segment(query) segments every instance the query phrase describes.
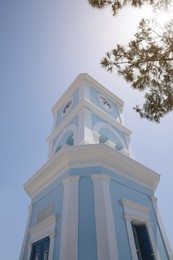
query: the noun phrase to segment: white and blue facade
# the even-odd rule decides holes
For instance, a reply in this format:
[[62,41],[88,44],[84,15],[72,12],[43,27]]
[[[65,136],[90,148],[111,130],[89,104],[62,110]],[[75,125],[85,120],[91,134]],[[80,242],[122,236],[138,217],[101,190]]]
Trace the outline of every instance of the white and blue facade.
[[[27,224],[21,252],[20,260],[33,260],[37,259],[60,260],[151,260],[172,260],[173,256],[157,210],[157,200],[154,195],[156,189],[159,182],[158,174],[135,161],[130,146],[130,139],[131,131],[125,126],[123,116],[123,101],[113,94],[87,74],[79,74],[79,75],[52,109],[54,121],[51,135],[48,137],[49,147],[48,159],[45,165],[33,175],[24,186],[25,190],[31,199]],[[146,243],[149,251],[146,257],[139,251],[145,250]],[[145,240],[142,239],[145,232]]]

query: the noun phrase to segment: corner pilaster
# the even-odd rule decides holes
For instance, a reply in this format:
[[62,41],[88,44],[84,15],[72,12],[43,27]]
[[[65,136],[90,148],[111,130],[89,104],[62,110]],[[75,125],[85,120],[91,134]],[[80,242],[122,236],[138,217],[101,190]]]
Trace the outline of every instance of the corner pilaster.
[[163,239],[167,252],[167,253],[169,257],[169,259],[173,259],[173,253],[170,246],[166,233],[165,229],[163,225],[162,220],[160,216],[160,215],[157,204],[157,198],[155,196],[151,196],[150,198],[153,206],[156,217],[159,225],[160,229]]
[[19,260],[23,260],[24,258],[24,253],[26,245],[27,240],[27,236],[29,231],[30,222],[32,213],[32,204],[28,207],[29,211],[28,218],[25,232],[23,242],[21,251],[20,255]]
[[80,176],[70,176],[63,181],[64,189],[63,205],[62,218],[61,238],[60,243],[60,260],[77,260],[78,258],[78,184]]
[[107,176],[102,174],[93,174],[95,175],[91,175],[93,181],[94,187],[94,196],[95,208],[96,228],[97,246],[98,260],[103,260],[107,259],[112,260],[117,260],[119,259],[118,255],[118,251],[115,232],[114,225],[112,206],[110,191],[109,185],[110,177]]
[[81,129],[80,134],[79,132],[77,143],[80,144],[89,144],[94,143],[93,137],[92,124],[92,112],[86,108],[83,108],[79,113],[79,124],[78,128]]

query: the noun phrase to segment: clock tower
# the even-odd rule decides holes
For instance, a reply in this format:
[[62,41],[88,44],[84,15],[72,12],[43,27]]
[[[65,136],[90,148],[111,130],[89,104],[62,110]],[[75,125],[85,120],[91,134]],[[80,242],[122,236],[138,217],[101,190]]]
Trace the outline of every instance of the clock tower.
[[24,185],[25,190],[31,199],[31,204],[21,252],[20,260],[123,260],[173,260],[172,252],[158,214],[157,201],[154,194],[159,182],[158,174],[135,161],[130,144],[131,131],[125,125],[123,117],[123,101],[87,74],[83,73],[78,76],[55,105],[52,109],[53,119],[53,128],[48,140],[49,145],[48,160]]

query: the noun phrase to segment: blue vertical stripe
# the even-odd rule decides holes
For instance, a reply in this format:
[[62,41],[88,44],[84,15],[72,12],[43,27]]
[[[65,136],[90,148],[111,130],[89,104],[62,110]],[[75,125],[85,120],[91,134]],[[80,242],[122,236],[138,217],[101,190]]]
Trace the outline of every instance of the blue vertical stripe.
[[86,176],[88,177],[81,177],[79,183],[79,238],[79,249],[78,260],[97,260],[97,255],[96,234],[95,216],[94,207],[94,197],[93,184],[90,176]]

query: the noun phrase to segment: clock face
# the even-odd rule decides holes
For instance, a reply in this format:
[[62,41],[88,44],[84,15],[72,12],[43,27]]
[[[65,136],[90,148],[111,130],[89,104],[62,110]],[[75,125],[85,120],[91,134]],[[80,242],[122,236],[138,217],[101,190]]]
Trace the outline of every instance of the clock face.
[[64,106],[64,107],[62,111],[63,116],[64,115],[68,112],[71,107],[72,103],[72,97]]
[[106,110],[111,111],[112,110],[112,106],[110,101],[105,97],[101,95],[98,95],[98,98],[100,103]]

